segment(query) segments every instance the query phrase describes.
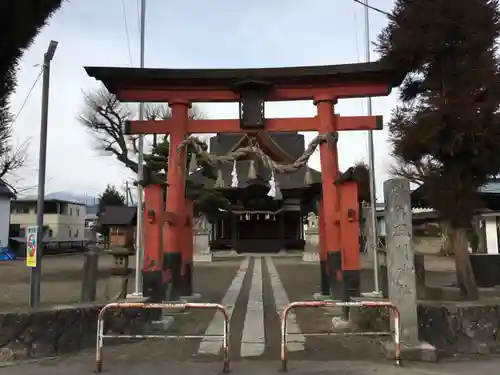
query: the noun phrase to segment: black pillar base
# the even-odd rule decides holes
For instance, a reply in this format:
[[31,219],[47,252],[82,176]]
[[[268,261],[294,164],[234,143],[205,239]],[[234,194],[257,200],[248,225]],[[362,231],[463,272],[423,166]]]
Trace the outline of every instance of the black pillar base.
[[[143,271],[143,297],[148,298],[148,302],[155,303],[160,303],[165,300],[166,290],[162,280],[162,271]],[[161,320],[162,312],[160,309],[150,309],[149,313],[152,320]]]
[[342,277],[344,292],[344,300],[348,301],[349,300],[354,297],[359,297],[360,295],[361,274],[361,270],[343,270],[342,273]]
[[166,275],[165,279],[166,289],[166,301],[179,301],[181,294],[181,266],[182,268],[181,253],[179,252],[173,252],[169,253],[163,253],[163,270]]
[[150,302],[162,302],[165,297],[165,287],[162,282],[162,271],[143,271],[143,297],[148,298]]
[[337,300],[344,300],[343,295],[342,279],[338,280],[338,273],[342,271],[341,255],[341,251],[329,251],[327,254],[327,259],[329,280],[330,286],[330,292],[332,299]]
[[320,279],[321,285],[320,283],[321,288],[320,293],[324,296],[328,296],[330,293],[330,283],[328,275],[328,268],[327,261],[321,260],[320,261]]
[[181,275],[181,296],[191,296],[193,291],[192,288],[192,266],[193,268],[192,262],[185,262],[183,265],[183,271]]

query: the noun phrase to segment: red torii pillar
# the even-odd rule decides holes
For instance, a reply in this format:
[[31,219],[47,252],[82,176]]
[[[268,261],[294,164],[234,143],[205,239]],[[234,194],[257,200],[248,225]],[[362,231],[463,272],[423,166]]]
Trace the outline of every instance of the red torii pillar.
[[[319,205],[320,257],[322,285],[320,293],[324,295],[327,290],[324,281],[326,272],[330,281],[330,292],[335,299],[346,299],[359,293],[360,275],[359,253],[357,247],[358,240],[357,221],[352,219],[357,211],[357,187],[355,183],[339,183],[340,174],[339,170],[337,141],[330,143],[324,143],[320,145],[320,155],[322,182],[322,200]],[[337,98],[330,96],[319,96],[314,98],[319,122],[319,132],[323,134],[338,132],[337,121],[334,111],[334,106],[337,102]]]
[[[324,219],[324,240],[325,244],[319,246],[323,246],[326,252],[320,260],[328,263],[328,272],[331,287],[336,284],[338,272],[342,270],[342,251],[340,221],[340,193],[336,184],[339,177],[338,152],[336,141],[333,143],[324,143],[320,145],[320,156],[322,183],[322,212]],[[338,99],[334,97],[326,96],[314,98],[314,103],[317,108],[317,114],[319,123],[319,127],[318,131],[322,134],[328,134],[337,131],[336,120],[334,113],[334,106]],[[340,294],[334,290],[329,290],[333,294]],[[334,295],[334,299],[340,299],[340,295]]]
[[[192,103],[185,101],[173,101],[168,103],[172,110],[172,126],[170,130],[170,143],[168,164],[167,179],[168,186],[166,194],[166,211],[173,212],[175,219],[172,223],[167,223],[164,230],[163,266],[168,276],[165,281],[167,289],[172,293],[168,296],[168,300],[179,300],[182,293],[182,279],[181,275],[182,267],[182,248],[183,242],[182,238],[183,228],[186,222],[185,209],[185,175],[186,153],[185,147],[177,151],[177,146],[183,141],[187,130],[188,112]],[[168,284],[171,284],[171,288],[168,288]]]

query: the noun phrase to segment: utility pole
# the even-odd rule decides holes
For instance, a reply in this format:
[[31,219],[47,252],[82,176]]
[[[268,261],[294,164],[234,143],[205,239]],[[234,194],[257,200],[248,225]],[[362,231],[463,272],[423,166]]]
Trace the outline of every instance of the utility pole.
[[43,228],[44,202],[46,171],[47,140],[48,126],[49,95],[50,68],[51,62],[54,56],[58,43],[55,41],[50,41],[47,51],[44,55],[43,66],[42,101],[41,106],[41,121],[40,138],[39,161],[38,187],[37,198],[37,208],[36,225],[37,229],[36,244],[36,266],[31,268],[30,281],[29,307],[35,308],[39,306],[40,302],[40,291],[43,245],[43,239],[44,237]]
[[[138,138],[138,180],[139,184],[137,186],[137,217],[136,248],[135,271],[135,285],[134,296],[142,296],[142,282],[143,248],[143,188],[141,184],[144,176],[144,137],[141,133]],[[145,42],[145,28],[146,6],[146,0],[141,0],[140,23],[140,68],[144,68]],[[139,120],[144,120],[144,104],[142,101],[139,105]]]
[[[376,198],[375,163],[374,140],[373,135],[373,131],[369,129],[368,136],[368,148],[369,170],[370,199],[371,203],[370,217],[369,218],[372,230],[370,234],[372,238],[371,239],[373,257],[374,277],[374,290],[371,296],[382,296],[382,293],[380,289],[380,281],[379,277],[380,269],[378,251],[378,235],[376,215]],[[370,23],[369,12],[371,8],[369,4],[369,0],[363,0],[364,10],[365,46],[365,58],[366,62],[371,62],[371,57]],[[371,97],[367,97],[367,115],[372,117],[372,101]]]

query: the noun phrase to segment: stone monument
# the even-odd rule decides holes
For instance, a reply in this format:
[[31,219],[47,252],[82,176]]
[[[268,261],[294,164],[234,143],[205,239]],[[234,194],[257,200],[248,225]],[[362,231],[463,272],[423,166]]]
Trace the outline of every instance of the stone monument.
[[[412,216],[409,181],[405,179],[392,179],[384,182],[384,191],[385,211],[387,226],[387,269],[389,300],[398,308],[400,315],[401,328],[402,358],[428,361],[437,361],[436,349],[430,344],[419,341],[418,332],[417,299],[414,253],[412,241]],[[393,341],[386,344],[386,349],[389,355],[393,355],[394,351]]]

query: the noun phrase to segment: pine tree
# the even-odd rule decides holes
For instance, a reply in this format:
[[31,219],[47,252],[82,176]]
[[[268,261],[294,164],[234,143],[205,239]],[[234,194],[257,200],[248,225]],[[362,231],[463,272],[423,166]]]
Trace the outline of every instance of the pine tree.
[[401,89],[401,103],[394,112],[389,126],[394,155],[397,159],[422,168],[425,172],[422,180],[427,201],[440,212],[442,218],[450,223],[456,263],[457,279],[463,298],[477,299],[478,293],[468,257],[467,232],[473,215],[478,206],[478,188],[485,184],[489,176],[500,174],[500,120],[498,112],[500,100],[499,76],[496,41],[500,34],[500,16],[497,0],[397,0],[389,24],[380,35],[377,46],[382,58],[407,75]]
[[[201,214],[205,215],[210,222],[215,221],[229,211],[231,207],[229,200],[224,197],[220,192],[215,189],[206,187],[201,184],[195,183],[186,178],[185,185],[185,196],[194,202],[193,212],[197,216]],[[167,190],[166,177],[168,166],[169,142],[165,135],[161,141],[154,146],[151,154],[145,155],[146,167],[145,169],[146,173],[145,180],[140,183],[144,184],[150,184],[154,183],[162,185]],[[212,167],[201,160],[197,159],[196,161],[199,168],[201,168],[204,176],[212,179],[216,178]],[[192,148],[188,146],[186,161],[186,171],[188,171],[191,160],[195,155]],[[209,147],[204,144],[205,152]]]

